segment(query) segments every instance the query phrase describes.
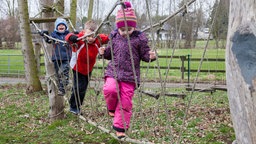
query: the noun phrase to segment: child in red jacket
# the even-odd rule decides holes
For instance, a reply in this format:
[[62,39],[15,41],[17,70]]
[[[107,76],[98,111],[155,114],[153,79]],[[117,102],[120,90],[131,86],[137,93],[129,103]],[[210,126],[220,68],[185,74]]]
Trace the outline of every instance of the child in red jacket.
[[[65,38],[70,44],[74,44],[72,46],[72,55],[70,63],[71,69],[72,67],[74,81],[73,82],[73,87],[71,96],[69,101],[70,105],[70,112],[74,113],[75,114],[81,114],[80,111],[80,107],[83,103],[90,77],[92,73],[93,67],[96,62],[96,58],[98,54],[98,49],[100,46],[100,44],[106,44],[109,40],[107,35],[101,34],[100,33],[96,39],[95,35],[90,33],[92,33],[97,29],[97,25],[94,21],[90,20],[90,21],[86,22],[84,26],[84,30],[77,34],[69,33]],[[88,34],[92,34],[84,39],[78,40],[78,38]]]

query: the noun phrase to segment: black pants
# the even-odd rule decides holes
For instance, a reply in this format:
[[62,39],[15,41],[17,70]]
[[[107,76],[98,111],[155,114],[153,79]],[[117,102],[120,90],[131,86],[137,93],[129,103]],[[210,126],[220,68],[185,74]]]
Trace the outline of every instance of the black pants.
[[53,61],[56,74],[58,86],[58,90],[65,93],[66,86],[68,85],[69,81],[69,61],[67,60],[59,61],[61,60],[55,60]]
[[73,79],[74,77],[72,92],[70,99],[70,107],[75,109],[79,109],[80,111],[80,107],[83,103],[86,92],[89,82],[90,76],[91,78],[91,73],[88,74],[90,75],[84,75],[78,72],[73,70]]

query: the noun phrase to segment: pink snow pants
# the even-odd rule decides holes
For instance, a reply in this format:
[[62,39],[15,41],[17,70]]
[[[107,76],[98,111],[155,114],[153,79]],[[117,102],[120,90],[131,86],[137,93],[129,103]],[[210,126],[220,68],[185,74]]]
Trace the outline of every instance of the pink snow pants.
[[[120,82],[116,83],[116,81],[114,78],[108,77],[105,79],[105,83],[103,87],[103,91],[105,100],[109,111],[115,111],[114,116],[113,125],[114,129],[118,131],[117,129],[121,129],[122,132],[124,129],[128,129],[130,125],[130,121],[132,114],[132,100],[134,93],[135,87],[135,83],[127,82]],[[118,94],[117,84],[116,86],[117,83],[118,85],[120,97],[120,101],[119,103]]]

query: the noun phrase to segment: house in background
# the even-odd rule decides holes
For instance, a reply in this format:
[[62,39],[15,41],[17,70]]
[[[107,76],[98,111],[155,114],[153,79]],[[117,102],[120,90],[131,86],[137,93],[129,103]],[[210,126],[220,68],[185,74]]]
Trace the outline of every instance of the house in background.
[[209,36],[210,35],[210,39],[214,39],[213,38],[212,34],[211,36],[209,32],[209,28],[202,28],[198,30],[197,35],[197,39],[202,40],[207,40]]
[[[165,41],[170,40],[174,40],[178,38],[175,38],[175,32],[176,30],[172,27],[166,23],[160,28],[162,29],[155,30],[153,31],[154,35],[154,39],[156,40]],[[147,31],[146,33],[149,39],[151,40],[152,35],[150,31]],[[182,34],[180,32],[179,36],[180,40],[182,38]]]

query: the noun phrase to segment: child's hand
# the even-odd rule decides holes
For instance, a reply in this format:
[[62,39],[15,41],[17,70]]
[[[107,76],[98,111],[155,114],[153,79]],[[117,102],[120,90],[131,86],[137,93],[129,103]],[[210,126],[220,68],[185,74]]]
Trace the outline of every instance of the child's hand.
[[156,59],[156,53],[153,51],[149,51],[150,59],[152,60]]
[[40,36],[44,36],[44,34],[49,35],[49,32],[46,30],[42,30],[38,32]]
[[73,35],[72,34],[69,38],[70,41],[74,43],[78,42],[78,39],[77,41],[78,37],[79,36]]
[[75,34],[79,34],[79,32],[77,31],[72,32]]
[[104,54],[105,48],[106,47],[100,47],[99,50],[99,54],[102,55]]

